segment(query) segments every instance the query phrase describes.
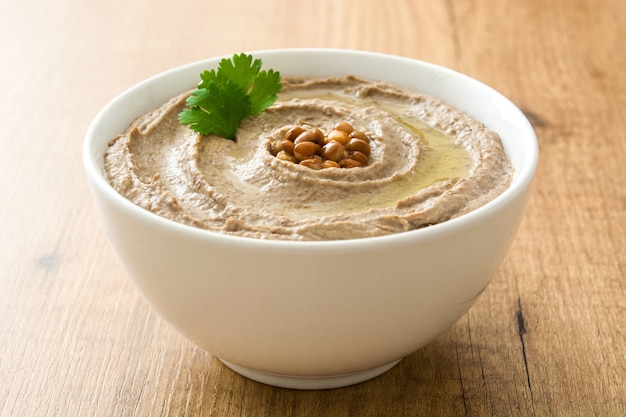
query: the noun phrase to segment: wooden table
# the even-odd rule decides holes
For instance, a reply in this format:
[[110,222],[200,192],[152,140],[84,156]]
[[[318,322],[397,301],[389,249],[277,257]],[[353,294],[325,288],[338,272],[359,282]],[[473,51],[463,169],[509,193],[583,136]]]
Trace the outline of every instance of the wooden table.
[[[0,302],[0,416],[198,416],[459,416],[626,416],[626,2],[620,0],[431,1],[371,0],[160,1],[0,0]],[[122,269],[100,225],[83,172],[81,154],[83,136],[93,117],[110,99],[138,81],[169,68],[216,55],[285,47],[337,47],[391,53],[433,62],[461,71],[486,83],[512,99],[533,122],[540,141],[541,160],[528,210],[513,246],[490,286],[467,315],[430,345],[413,354],[383,376],[352,387],[325,391],[294,391],[257,384],[234,373],[166,325],[146,304]]]

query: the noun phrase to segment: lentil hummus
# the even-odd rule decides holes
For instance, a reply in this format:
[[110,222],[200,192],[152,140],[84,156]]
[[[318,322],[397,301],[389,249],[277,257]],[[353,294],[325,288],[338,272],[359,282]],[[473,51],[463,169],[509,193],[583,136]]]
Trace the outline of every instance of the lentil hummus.
[[[214,135],[199,135],[177,121],[189,92],[173,98],[159,108],[139,118],[123,133],[112,140],[105,156],[105,168],[109,183],[122,195],[137,205],[156,214],[180,223],[227,234],[264,239],[300,240],[333,240],[372,237],[409,231],[452,219],[486,204],[504,191],[510,184],[513,172],[498,135],[470,116],[433,97],[384,83],[348,76],[326,78],[282,77],[283,88],[277,101],[263,113],[245,118],[241,123],[234,142]],[[293,130],[323,132],[327,141],[340,124],[367,136],[367,158],[358,163],[341,165],[325,161],[315,154],[308,165],[280,152],[285,139]],[[320,136],[319,149],[325,144]]]

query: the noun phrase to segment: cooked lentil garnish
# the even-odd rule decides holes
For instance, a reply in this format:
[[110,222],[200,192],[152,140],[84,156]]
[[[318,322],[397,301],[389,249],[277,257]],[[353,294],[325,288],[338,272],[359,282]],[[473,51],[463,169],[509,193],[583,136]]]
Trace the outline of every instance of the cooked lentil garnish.
[[272,155],[282,160],[292,162],[316,170],[330,168],[350,168],[366,166],[370,155],[370,137],[362,131],[355,130],[353,126],[346,122],[338,122],[328,134],[324,134],[319,128],[307,129],[301,126],[295,126],[287,131],[282,139],[277,139],[270,144],[270,151]]

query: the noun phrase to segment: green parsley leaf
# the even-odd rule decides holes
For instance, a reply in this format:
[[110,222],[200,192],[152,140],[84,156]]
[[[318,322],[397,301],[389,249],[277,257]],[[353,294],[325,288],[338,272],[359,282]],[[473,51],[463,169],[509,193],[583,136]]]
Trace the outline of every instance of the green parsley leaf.
[[239,122],[250,113],[250,101],[246,94],[232,81],[228,80],[222,84],[215,81],[208,82],[207,88],[194,90],[187,101],[188,108],[179,113],[179,121],[184,124],[188,124],[192,130],[204,135],[213,133],[234,141]]
[[218,78],[217,74],[215,70],[205,70],[204,72],[200,74],[201,79],[202,81],[198,84],[197,88],[200,89],[206,89],[211,81],[215,81],[220,82],[226,81],[224,79],[220,80],[218,80]]
[[272,70],[266,71],[261,71],[262,61],[244,53],[233,55],[232,59],[224,59],[220,61],[217,71],[213,70],[206,70],[200,75],[201,81],[186,101],[187,107],[179,115],[179,121],[198,133],[205,135],[216,134],[231,140],[235,140],[238,127],[241,121],[247,116],[259,114],[275,102],[282,87],[280,73]]
[[275,102],[282,87],[281,80],[280,73],[269,69],[269,72],[263,71],[259,72],[249,93],[251,104],[251,114],[259,114]]
[[259,59],[252,61],[252,56],[243,54],[236,55],[236,53],[231,60],[222,60],[219,65],[218,71],[218,75],[235,82],[247,93],[254,82],[256,77],[260,70],[263,62]]

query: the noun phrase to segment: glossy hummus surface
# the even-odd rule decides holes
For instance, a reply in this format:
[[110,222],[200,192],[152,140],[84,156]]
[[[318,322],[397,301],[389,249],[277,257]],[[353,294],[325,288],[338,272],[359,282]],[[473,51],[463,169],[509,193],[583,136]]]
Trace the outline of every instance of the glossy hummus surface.
[[[177,120],[189,92],[173,98],[158,109],[138,119],[123,133],[112,140],[105,156],[105,169],[110,184],[122,195],[142,208],[177,222],[222,233],[263,239],[302,240],[333,240],[371,237],[403,232],[446,221],[482,206],[504,191],[510,185],[512,170],[497,134],[485,128],[482,123],[432,97],[386,84],[348,76],[327,78],[283,78],[283,88],[277,102],[261,114],[244,118],[233,142],[214,135],[204,136],[196,134]],[[329,131],[339,122],[346,122],[369,136],[371,151],[367,165],[361,167],[313,169],[277,158],[270,150],[272,142],[282,138],[294,125]]]

